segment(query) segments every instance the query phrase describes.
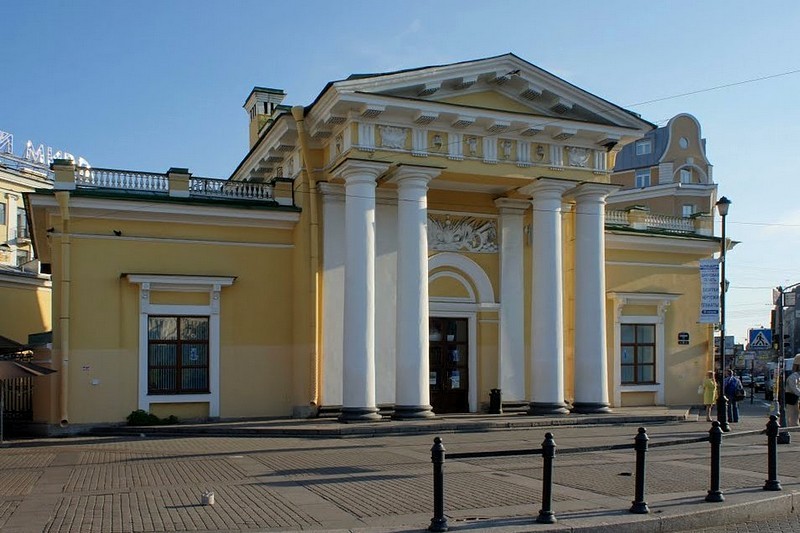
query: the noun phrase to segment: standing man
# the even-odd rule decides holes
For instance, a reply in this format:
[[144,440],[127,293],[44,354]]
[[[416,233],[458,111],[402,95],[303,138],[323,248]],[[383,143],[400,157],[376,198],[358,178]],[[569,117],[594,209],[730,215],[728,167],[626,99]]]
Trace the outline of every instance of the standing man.
[[736,392],[743,389],[738,377],[734,375],[732,369],[727,369],[725,372],[725,377],[723,385],[723,391],[728,400],[727,414],[729,422],[736,423],[739,421],[739,414],[738,401],[742,399]]
[[798,405],[798,398],[800,395],[800,353],[794,359],[792,369],[792,373],[786,378],[785,387],[785,403],[787,426],[790,427],[800,425],[800,411]]

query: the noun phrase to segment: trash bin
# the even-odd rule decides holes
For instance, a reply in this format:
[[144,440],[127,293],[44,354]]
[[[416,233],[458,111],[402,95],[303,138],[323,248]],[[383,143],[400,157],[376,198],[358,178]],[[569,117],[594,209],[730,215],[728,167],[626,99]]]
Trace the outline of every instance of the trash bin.
[[490,393],[489,414],[501,414],[502,412],[501,393],[501,389],[496,389],[490,389]]

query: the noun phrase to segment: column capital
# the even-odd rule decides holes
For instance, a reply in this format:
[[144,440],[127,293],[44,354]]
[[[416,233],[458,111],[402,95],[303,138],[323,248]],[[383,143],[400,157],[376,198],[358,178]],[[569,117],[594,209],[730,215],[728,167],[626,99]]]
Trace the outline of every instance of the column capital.
[[390,167],[390,163],[378,162],[370,160],[352,159],[353,158],[344,160],[331,170],[331,177],[343,179],[347,183],[365,181],[370,181],[375,182],[377,178],[387,171]]
[[530,206],[530,200],[517,199],[513,198],[506,198],[499,198],[494,201],[495,204],[501,214],[515,214],[522,215]]
[[441,167],[414,165],[401,164],[391,170],[386,181],[389,183],[397,183],[399,186],[401,182],[417,181],[425,185],[431,180],[439,176],[445,167]]
[[622,185],[604,183],[590,182],[582,182],[572,189],[566,192],[565,197],[572,200],[579,201],[605,201],[606,197],[620,189]]
[[529,184],[519,188],[516,192],[528,196],[540,196],[545,197],[560,198],[564,192],[575,187],[576,181],[554,178],[539,177]]

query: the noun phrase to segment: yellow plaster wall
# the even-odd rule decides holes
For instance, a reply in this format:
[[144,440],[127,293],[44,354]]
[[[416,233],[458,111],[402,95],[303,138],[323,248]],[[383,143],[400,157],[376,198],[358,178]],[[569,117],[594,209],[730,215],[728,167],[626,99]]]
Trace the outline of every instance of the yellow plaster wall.
[[152,404],[150,412],[162,418],[166,418],[172,415],[181,420],[190,420],[205,419],[208,415],[208,403],[165,403],[163,404]]
[[[618,265],[607,265],[607,291],[614,292],[668,293],[680,296],[666,308],[664,327],[665,376],[657,376],[657,381],[665,384],[665,402],[669,405],[689,405],[695,401],[697,387],[702,380],[703,374],[710,366],[711,334],[707,325],[698,323],[700,304],[700,289],[697,262],[700,256],[684,254],[653,253],[615,250],[608,253],[608,259],[635,261],[650,263],[661,263],[666,266]],[[629,316],[657,316],[657,308],[653,305],[626,305],[623,309],[623,314]],[[623,393],[622,400],[624,405],[633,405],[652,404],[652,396]],[[612,325],[614,309],[610,306],[607,311],[609,318],[609,355],[615,350]],[[691,342],[687,345],[677,345],[678,332],[689,332]]]
[[[221,292],[220,417],[284,415],[290,412],[292,373],[292,323],[293,281],[291,248],[272,248],[138,241],[72,237],[71,299],[70,356],[69,418],[71,423],[120,422],[137,406],[139,311],[138,287],[119,277],[123,273],[236,276],[236,282]],[[241,228],[170,224],[160,229],[148,223],[78,219],[73,222],[87,234],[98,232],[104,224],[112,224],[127,236],[153,231],[169,237],[168,226],[179,237],[197,233],[235,241],[245,238],[256,240],[257,232]],[[208,295],[152,292],[154,302],[179,304],[208,302]],[[286,241],[285,232],[267,230],[264,237]],[[59,280],[61,273],[55,263],[54,280]],[[58,307],[59,295],[53,304]],[[58,237],[53,248],[58,249]]]
[[[458,280],[449,276],[441,276],[434,280],[429,285],[429,298],[445,297],[469,298],[469,293],[466,287]],[[431,272],[431,275],[440,272],[446,271],[449,269],[443,268]],[[467,283],[470,283],[470,279],[466,278]],[[471,287],[474,293],[474,287]]]
[[499,387],[499,317],[497,311],[486,311],[478,313],[478,360],[477,365],[479,372],[477,381],[478,387],[478,408],[489,401],[490,389]]
[[0,310],[2,310],[2,319],[0,319],[0,335],[14,340],[22,344],[27,344],[29,334],[50,331],[52,327],[51,302],[51,289],[33,286],[20,283],[7,283],[0,281]]

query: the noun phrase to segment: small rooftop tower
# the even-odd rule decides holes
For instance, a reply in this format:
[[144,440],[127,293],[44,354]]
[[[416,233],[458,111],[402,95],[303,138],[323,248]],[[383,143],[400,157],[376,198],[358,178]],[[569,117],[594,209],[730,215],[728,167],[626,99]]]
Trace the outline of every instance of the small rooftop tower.
[[248,112],[249,118],[249,132],[250,148],[252,148],[258,140],[260,131],[269,121],[275,117],[276,111],[287,94],[282,90],[262,87],[254,87],[248,97],[243,107]]

